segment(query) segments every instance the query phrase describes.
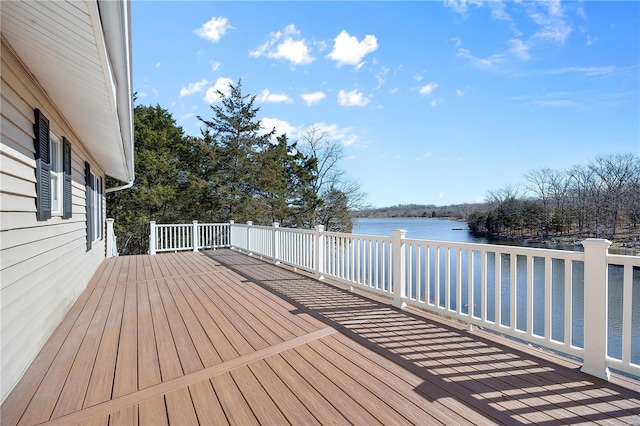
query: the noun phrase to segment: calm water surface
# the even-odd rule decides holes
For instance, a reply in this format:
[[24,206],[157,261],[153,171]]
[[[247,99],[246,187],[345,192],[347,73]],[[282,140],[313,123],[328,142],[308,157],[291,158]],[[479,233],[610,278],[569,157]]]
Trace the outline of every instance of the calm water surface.
[[[471,235],[465,222],[441,219],[413,218],[365,218],[356,220],[353,233],[357,234],[381,236],[391,236],[395,229],[407,229],[407,238],[469,243],[490,243],[486,238]],[[620,359],[622,351],[622,302],[623,288],[622,284],[623,272],[622,267],[609,266],[609,322],[608,351],[610,356]],[[552,276],[559,278],[552,283],[552,334],[554,339],[563,340],[564,322],[562,306],[564,306],[564,262],[555,260],[552,264]],[[573,316],[572,325],[573,335],[572,344],[582,347],[584,338],[583,325],[584,318],[583,305],[583,276],[581,263],[576,263],[573,268],[574,284],[572,290],[572,304]],[[631,358],[633,363],[640,363],[640,268],[634,268],[632,300],[632,349]],[[539,333],[544,330],[544,318],[540,315],[535,315],[535,306],[544,306],[544,289],[534,283],[534,320],[534,332]],[[544,262],[534,261],[534,275],[542,276],[544,272]],[[525,328],[526,312],[517,312],[518,328]],[[500,288],[506,302],[509,297],[510,285],[506,281]],[[507,257],[503,262],[502,277],[509,277],[509,262]],[[582,246],[546,246],[547,248],[577,250],[581,250]],[[509,304],[504,302],[501,308],[502,318],[509,318]],[[493,289],[488,286],[488,300],[490,304],[494,299],[492,295]],[[525,271],[527,265],[518,259],[518,269]],[[518,298],[526,298],[526,293],[517,288]],[[479,298],[474,304],[480,309],[479,291],[473,291]],[[489,269],[493,267],[493,262],[490,258]],[[489,306],[489,311],[493,311],[493,306]],[[464,301],[467,294],[462,294]],[[465,284],[462,292],[466,292]],[[443,299],[444,291],[440,291]],[[526,306],[523,302],[518,306]],[[444,298],[440,303],[444,305]],[[492,271],[487,272],[492,275]]]

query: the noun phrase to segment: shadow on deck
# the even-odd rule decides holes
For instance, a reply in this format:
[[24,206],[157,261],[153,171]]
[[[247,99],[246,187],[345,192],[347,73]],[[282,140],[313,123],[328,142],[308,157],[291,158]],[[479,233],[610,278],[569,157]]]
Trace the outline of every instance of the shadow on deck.
[[624,423],[640,424],[640,394],[621,386],[614,385],[580,372],[578,365],[558,357],[553,360],[546,360],[507,344],[469,333],[461,326],[423,314],[397,310],[389,305],[390,301],[376,300],[370,296],[359,294],[282,269],[234,252],[209,252],[208,255],[250,280],[270,290],[300,309],[339,331],[361,345],[393,361],[396,365],[421,377],[425,381],[414,388],[427,400],[455,398],[466,406],[494,421],[508,423],[569,424],[617,419]]
[[636,382],[627,381],[627,388],[582,374],[574,362],[478,332],[470,335],[461,325],[414,310],[396,310],[386,300],[351,291],[231,250],[108,258],[2,407],[2,424],[327,424],[556,424],[599,423],[640,424],[640,396]]

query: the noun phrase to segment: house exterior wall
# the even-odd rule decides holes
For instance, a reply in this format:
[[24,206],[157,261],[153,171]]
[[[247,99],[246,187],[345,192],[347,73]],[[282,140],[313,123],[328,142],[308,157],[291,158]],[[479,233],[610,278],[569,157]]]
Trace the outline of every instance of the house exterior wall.
[[[99,160],[93,158],[68,124],[63,114],[56,108],[55,101],[47,97],[46,88],[41,88],[3,41],[1,54],[0,75],[1,82],[0,129],[0,293],[1,397],[3,401],[22,376],[40,349],[86,286],[105,256],[104,238],[95,242],[87,249],[87,224],[85,178],[85,162],[89,163],[93,174],[105,179]],[[50,131],[62,140],[63,136],[71,142],[72,214],[67,220],[58,215],[39,222],[36,217],[36,169],[34,135],[34,108],[39,108],[50,121]],[[103,219],[105,202],[102,194]]]

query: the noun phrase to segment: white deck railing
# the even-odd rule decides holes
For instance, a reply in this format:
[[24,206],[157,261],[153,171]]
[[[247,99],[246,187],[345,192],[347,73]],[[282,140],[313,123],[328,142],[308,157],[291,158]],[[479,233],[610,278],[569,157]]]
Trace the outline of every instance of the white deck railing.
[[213,249],[231,246],[230,229],[230,223],[199,223],[195,220],[190,224],[157,224],[153,220],[150,224],[150,244],[149,253],[153,255],[160,252],[191,250],[196,251],[200,249]]
[[[640,346],[631,344],[640,340],[640,257],[608,254],[609,241],[597,239],[583,240],[584,252],[408,239],[404,230],[395,230],[392,237],[369,236],[344,233],[325,232],[322,226],[306,230],[244,224],[213,224],[157,225],[152,221],[150,253],[208,248],[230,247],[313,273],[318,279],[326,278],[390,297],[397,308],[411,305],[463,321],[472,329],[477,326],[583,359],[583,371],[608,380],[610,368],[640,377]],[[198,235],[195,246],[192,235]]]
[[114,230],[114,219],[106,219],[106,257],[117,257],[119,254],[117,248],[117,239]]

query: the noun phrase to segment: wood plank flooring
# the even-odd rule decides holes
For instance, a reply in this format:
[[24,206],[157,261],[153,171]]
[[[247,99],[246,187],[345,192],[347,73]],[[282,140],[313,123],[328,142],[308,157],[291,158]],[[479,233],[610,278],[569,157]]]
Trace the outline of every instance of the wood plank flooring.
[[469,334],[462,326],[415,311],[393,309],[387,300],[365,296],[231,250],[220,250],[143,256],[107,258],[1,408],[1,425],[58,425],[81,424],[103,425],[278,424],[446,424],[640,424],[640,399],[637,382],[627,381],[628,387],[608,383],[579,372],[576,364],[560,358],[541,354],[481,333]]

